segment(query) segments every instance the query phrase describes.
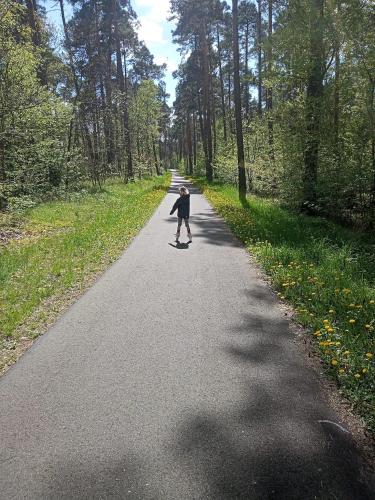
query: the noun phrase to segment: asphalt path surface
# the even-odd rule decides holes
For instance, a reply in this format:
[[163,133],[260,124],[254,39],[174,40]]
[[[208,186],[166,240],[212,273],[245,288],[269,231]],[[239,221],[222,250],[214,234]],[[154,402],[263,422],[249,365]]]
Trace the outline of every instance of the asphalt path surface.
[[144,499],[164,500],[195,499],[374,499],[369,485],[360,481],[360,460],[350,435],[321,395],[316,373],[308,367],[274,294],[259,278],[245,251],[201,194],[192,188],[190,223],[194,241],[189,246],[183,229],[182,245],[175,244],[176,217],[168,214],[177,195],[177,185],[185,182],[174,173],[173,182],[169,192],[151,219],[120,258],[0,380],[0,499]]

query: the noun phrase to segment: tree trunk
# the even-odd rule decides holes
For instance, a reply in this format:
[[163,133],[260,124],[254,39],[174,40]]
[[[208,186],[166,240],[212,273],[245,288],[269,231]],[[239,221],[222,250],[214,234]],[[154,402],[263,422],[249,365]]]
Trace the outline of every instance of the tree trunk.
[[257,42],[258,64],[258,116],[261,117],[262,115],[262,14],[261,10],[262,6],[261,0],[257,0],[258,5],[257,26]]
[[306,99],[306,108],[305,112],[306,120],[306,133],[304,159],[304,169],[303,182],[304,202],[303,207],[308,207],[308,203],[316,203],[317,199],[316,189],[318,165],[318,159],[320,140],[320,127],[321,101],[323,94],[323,21],[323,8],[324,0],[312,0],[310,52],[311,64],[308,77]]
[[152,145],[153,151],[154,161],[156,172],[158,176],[160,175],[160,171],[159,164],[156,147],[155,142],[156,141],[152,140]]
[[223,134],[224,142],[227,142],[227,128],[226,119],[225,100],[224,85],[222,67],[222,58],[220,42],[219,28],[217,24],[217,32],[216,30],[217,38],[217,46],[218,54],[219,72],[220,86],[221,96],[221,105],[223,125]]
[[249,80],[248,82],[249,74],[248,66],[249,54],[249,21],[247,18],[246,22],[245,39],[245,115],[247,120],[249,117]]
[[208,181],[213,181],[213,176],[212,159],[213,155],[212,138],[212,132],[210,94],[209,72],[208,49],[208,42],[203,24],[200,28],[200,36],[199,40],[200,46],[200,52],[202,73],[203,107],[203,116],[204,132],[206,143],[205,159],[206,177]]
[[[334,90],[334,107],[333,118],[334,140],[334,147],[336,170],[338,174],[340,166],[340,159],[339,136],[339,118],[340,96],[340,42],[338,36],[338,32],[335,35],[335,48],[334,46],[335,54],[335,67]],[[338,17],[340,13],[341,0],[337,0],[337,11]]]
[[[109,102],[109,109],[112,100],[111,95],[112,92],[111,87],[111,75],[108,79],[108,71],[110,74],[111,68],[111,37],[110,35],[107,44],[107,50],[110,63],[107,63],[106,80],[106,93],[104,90],[104,85],[102,71],[99,74],[99,84],[101,100],[101,109],[103,117],[104,132],[105,142],[106,160],[109,165],[113,162],[114,158],[113,129],[112,125],[111,114],[107,108]],[[99,21],[100,15],[98,11],[98,2],[95,0],[94,5],[96,32],[95,34],[96,38],[95,42],[97,47],[98,52],[100,69],[102,69],[102,65],[104,60],[102,45],[99,35],[101,29]],[[109,28],[107,31],[111,31],[111,21]],[[107,70],[109,65],[109,71]]]
[[375,224],[375,109],[374,105],[375,97],[375,79],[370,77],[370,98],[369,100],[370,114],[371,140],[372,176],[372,182],[371,193],[372,197],[371,202],[373,214],[371,226],[373,228]]
[[117,17],[115,14],[115,27],[116,49],[116,61],[117,77],[119,85],[119,88],[123,96],[122,105],[123,122],[124,130],[125,142],[127,157],[127,181],[131,181],[134,180],[133,163],[131,145],[131,137],[129,124],[127,91],[126,58],[125,52],[123,53],[124,63],[124,69],[122,63],[121,44],[118,29],[118,24]]
[[234,90],[235,110],[237,147],[238,169],[238,173],[239,195],[241,202],[246,202],[246,177],[244,155],[243,135],[242,126],[242,112],[240,86],[239,65],[239,54],[238,31],[238,0],[232,0],[233,44],[234,74]]
[[198,92],[198,115],[199,119],[200,131],[202,142],[205,158],[207,157],[207,144],[205,132],[204,127],[203,112],[202,110],[201,99],[199,91]]
[[233,135],[234,133],[233,123],[232,116],[232,82],[231,77],[232,67],[230,55],[230,51],[228,51],[228,111],[229,129],[231,134]]
[[80,95],[80,88],[74,64],[69,34],[66,22],[64,6],[64,0],[59,0],[60,9],[64,33],[66,49],[68,54],[69,64],[73,79],[77,102],[79,102],[79,120],[82,138],[82,142],[89,161],[89,167],[92,172],[97,170],[95,162],[93,147],[88,126],[86,120],[86,115],[83,103],[79,101]]
[[196,115],[194,111],[193,113],[193,171],[196,167],[197,163],[197,141],[196,122]]
[[[272,164],[274,161],[274,145],[273,122],[272,110],[273,106],[273,90],[271,85],[269,83],[267,90],[267,100],[266,100],[268,119],[268,134],[269,154],[269,158]],[[273,63],[272,56],[273,58],[272,49],[273,15],[273,0],[268,0],[268,52],[267,56],[268,60],[268,78],[271,79],[272,77]]]
[[188,164],[188,171],[189,175],[193,175],[193,156],[192,139],[192,135],[191,118],[190,113],[188,113],[186,119],[186,142],[187,146]]
[[125,136],[125,143],[127,151],[127,174],[128,180],[134,180],[134,176],[131,143],[131,135],[129,122],[128,105],[128,97],[127,74],[126,58],[126,54],[124,51],[123,55],[124,61],[124,101],[123,116]]
[[[39,18],[37,11],[37,5],[35,0],[26,0],[26,5],[28,16],[28,20],[30,28],[32,33],[32,37],[33,45],[38,48],[42,48],[42,41],[41,26]],[[43,86],[47,85],[47,70],[45,61],[42,61],[38,67],[37,73],[39,81]]]
[[214,164],[217,152],[216,122],[215,98],[215,96],[213,85],[213,80],[212,76],[213,72],[212,63],[211,65],[212,57],[211,46],[209,43],[209,80],[210,108],[212,119],[212,128],[211,126],[213,141],[213,162]]

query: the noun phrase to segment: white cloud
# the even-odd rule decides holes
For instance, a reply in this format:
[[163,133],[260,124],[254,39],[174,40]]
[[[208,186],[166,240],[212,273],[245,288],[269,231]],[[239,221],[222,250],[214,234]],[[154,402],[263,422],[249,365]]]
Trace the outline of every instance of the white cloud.
[[146,43],[159,43],[163,44],[167,43],[166,32],[169,28],[167,20],[170,15],[170,5],[169,0],[134,0],[134,9],[140,14],[139,17],[140,26],[138,34],[140,39]]
[[155,22],[164,22],[170,14],[169,10],[170,8],[170,4],[169,0],[136,0],[135,4],[137,8],[138,7],[145,8],[149,9],[147,15],[147,17]]
[[167,41],[164,35],[164,31],[162,25],[154,21],[147,16],[143,16],[139,18],[140,23],[140,27],[138,33],[139,39],[144,41],[146,45],[154,43],[158,43],[165,44]]
[[178,67],[178,63],[174,60],[166,56],[158,54],[159,55],[156,55],[154,59],[156,64],[160,65],[162,64],[166,64],[167,66],[167,70],[171,73],[177,69]]

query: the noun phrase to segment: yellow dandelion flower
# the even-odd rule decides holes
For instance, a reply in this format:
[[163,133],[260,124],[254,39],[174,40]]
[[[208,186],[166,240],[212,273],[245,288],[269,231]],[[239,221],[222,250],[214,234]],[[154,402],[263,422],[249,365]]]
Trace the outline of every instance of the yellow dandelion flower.
[[344,288],[343,291],[344,294],[348,294],[350,291],[350,289],[346,288]]
[[339,373],[342,374],[346,373],[345,372],[345,370],[341,368],[340,370],[339,368]]
[[325,319],[324,318],[323,323],[328,324],[329,322],[329,320]]
[[284,299],[285,299],[285,295],[284,297],[283,295],[279,298]]
[[374,304],[375,302],[374,300],[370,300],[369,303],[370,304]]
[[349,355],[350,353],[349,349],[348,351],[347,349],[344,353],[343,351],[343,355]]
[[367,354],[366,352],[366,356],[368,359],[372,359],[373,357],[373,353],[368,352]]
[[354,308],[355,306],[355,304],[354,303],[350,303],[349,306],[349,307]]
[[364,307],[361,305],[356,305],[357,310],[358,309],[362,309]]
[[357,373],[353,376],[358,379],[362,376],[358,373]]
[[334,311],[335,310],[331,309],[330,308],[329,313],[333,314],[331,313],[334,313]]
[[350,319],[349,322],[351,324],[353,324],[357,321],[354,319]]
[[330,326],[327,330],[328,333],[333,333],[334,331],[335,330],[331,327]]
[[338,362],[336,359],[332,359],[331,362],[332,365],[335,366],[339,363]]
[[371,327],[371,325],[370,324],[366,324],[363,326],[367,329],[370,329]]
[[363,368],[362,371],[363,374],[367,373],[368,369],[367,371],[367,368]]
[[339,340],[337,343],[336,341],[336,346],[340,346],[341,344],[341,343]]

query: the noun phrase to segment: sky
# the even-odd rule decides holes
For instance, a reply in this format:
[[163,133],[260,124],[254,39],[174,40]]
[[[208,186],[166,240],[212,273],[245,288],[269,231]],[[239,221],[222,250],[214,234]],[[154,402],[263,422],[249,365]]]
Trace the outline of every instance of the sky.
[[167,92],[171,95],[168,103],[172,104],[175,97],[175,81],[172,76],[172,72],[177,69],[180,57],[177,51],[177,45],[173,44],[171,30],[174,30],[174,23],[166,21],[169,15],[169,0],[133,0],[132,5],[138,16],[140,23],[140,28],[138,32],[139,39],[143,40],[155,58],[157,64],[167,63],[166,80]]
[[[171,106],[175,97],[175,86],[176,82],[172,76],[172,72],[177,69],[180,57],[177,51],[177,47],[172,41],[172,36],[171,32],[174,28],[174,23],[166,21],[169,16],[169,0],[132,0],[132,6],[138,16],[138,20],[140,24],[138,32],[139,39],[144,41],[150,52],[154,55],[154,59],[157,64],[167,63],[167,68],[165,76],[166,90],[170,94],[169,103]],[[62,33],[60,10],[57,0],[47,0],[45,3],[48,18],[56,27],[56,32],[58,36]],[[66,1],[65,3],[66,15],[68,20],[71,11]]]

